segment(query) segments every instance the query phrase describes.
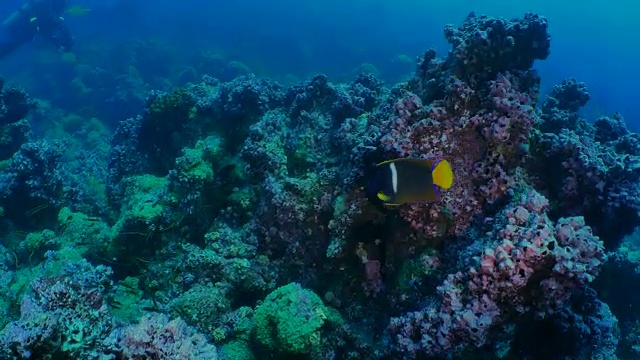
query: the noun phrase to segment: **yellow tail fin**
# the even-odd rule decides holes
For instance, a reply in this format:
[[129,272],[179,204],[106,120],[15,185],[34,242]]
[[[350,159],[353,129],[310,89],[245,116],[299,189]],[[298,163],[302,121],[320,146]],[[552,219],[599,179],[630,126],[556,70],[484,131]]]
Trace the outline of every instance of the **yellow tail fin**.
[[437,164],[432,173],[433,183],[439,187],[444,189],[448,189],[452,186],[453,180],[453,172],[449,162],[446,160],[442,160]]

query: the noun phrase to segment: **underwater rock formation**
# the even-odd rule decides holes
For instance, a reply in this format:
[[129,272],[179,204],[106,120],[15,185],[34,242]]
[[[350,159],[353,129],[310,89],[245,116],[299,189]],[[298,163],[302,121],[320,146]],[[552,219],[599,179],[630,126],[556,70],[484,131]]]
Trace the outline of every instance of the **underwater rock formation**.
[[569,80],[554,88],[551,95],[543,104],[542,108],[544,121],[532,137],[531,146],[533,156],[530,165],[537,180],[537,185],[556,205],[554,212],[561,214],[582,215],[602,238],[608,248],[613,249],[617,246],[625,235],[629,235],[640,223],[638,212],[640,208],[640,189],[637,184],[640,179],[640,159],[638,149],[638,136],[628,131],[620,114],[596,119],[593,124],[578,118],[577,110],[588,101],[588,92],[585,84],[578,84],[573,80]]
[[26,119],[27,115],[33,109],[34,104],[24,90],[16,87],[9,87],[5,84],[4,79],[0,78],[0,161],[7,160],[19,149],[21,145],[28,141],[31,128]]

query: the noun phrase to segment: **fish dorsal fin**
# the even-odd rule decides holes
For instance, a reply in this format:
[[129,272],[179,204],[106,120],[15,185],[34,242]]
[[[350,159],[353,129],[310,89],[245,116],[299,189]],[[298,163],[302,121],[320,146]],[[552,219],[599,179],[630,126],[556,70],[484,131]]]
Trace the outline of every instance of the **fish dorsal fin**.
[[395,158],[397,159],[392,159],[381,162],[377,164],[376,165],[376,166],[380,166],[394,162],[408,162],[423,165],[423,166],[431,168],[433,164],[432,160],[423,159],[419,158]]
[[377,164],[376,165],[376,166],[380,166],[385,165],[396,161],[399,159],[389,159],[391,160],[384,161]]

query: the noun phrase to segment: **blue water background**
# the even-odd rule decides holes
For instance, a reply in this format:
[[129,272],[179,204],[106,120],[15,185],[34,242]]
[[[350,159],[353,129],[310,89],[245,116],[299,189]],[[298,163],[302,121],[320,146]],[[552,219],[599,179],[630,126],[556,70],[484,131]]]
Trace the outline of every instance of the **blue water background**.
[[[443,56],[449,48],[443,36],[443,28],[446,23],[460,24],[470,11],[494,16],[517,17],[528,11],[534,11],[548,18],[552,37],[551,57],[535,66],[541,72],[543,93],[566,77],[575,77],[586,82],[592,95],[592,101],[582,112],[589,119],[616,111],[622,112],[632,130],[640,131],[640,114],[636,108],[640,78],[638,35],[640,30],[636,13],[640,8],[635,1],[625,0],[596,1],[592,0],[489,1],[369,0],[267,0],[207,0],[75,0],[71,4],[92,9],[88,14],[66,17],[77,40],[78,62],[91,66],[90,59],[82,59],[83,48],[97,44],[112,45],[135,39],[150,39],[170,45],[169,52],[148,61],[149,71],[184,66],[194,54],[208,50],[223,54],[226,59],[240,61],[260,75],[283,79],[302,79],[319,72],[328,73],[334,81],[348,80],[365,62],[374,65],[380,72],[380,76],[390,82],[399,80],[415,67],[408,62],[432,46]],[[35,96],[47,99],[55,89],[42,89],[32,84],[49,71],[68,71],[68,67],[43,66],[37,55],[43,50],[27,47],[0,63],[0,74],[25,86]],[[22,2],[13,0],[0,3],[0,16],[5,17]],[[73,94],[69,94],[69,103],[56,104],[73,112]],[[25,82],[25,73],[31,78]]]

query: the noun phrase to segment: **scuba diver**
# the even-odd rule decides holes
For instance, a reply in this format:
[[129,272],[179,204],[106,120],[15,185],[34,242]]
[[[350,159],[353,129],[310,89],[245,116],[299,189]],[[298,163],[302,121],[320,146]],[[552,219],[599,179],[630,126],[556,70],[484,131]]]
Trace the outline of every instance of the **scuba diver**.
[[59,51],[69,51],[73,45],[74,40],[62,17],[67,8],[66,0],[27,0],[27,2],[0,24],[0,59],[5,58],[22,45],[34,41],[40,42],[54,47]]

